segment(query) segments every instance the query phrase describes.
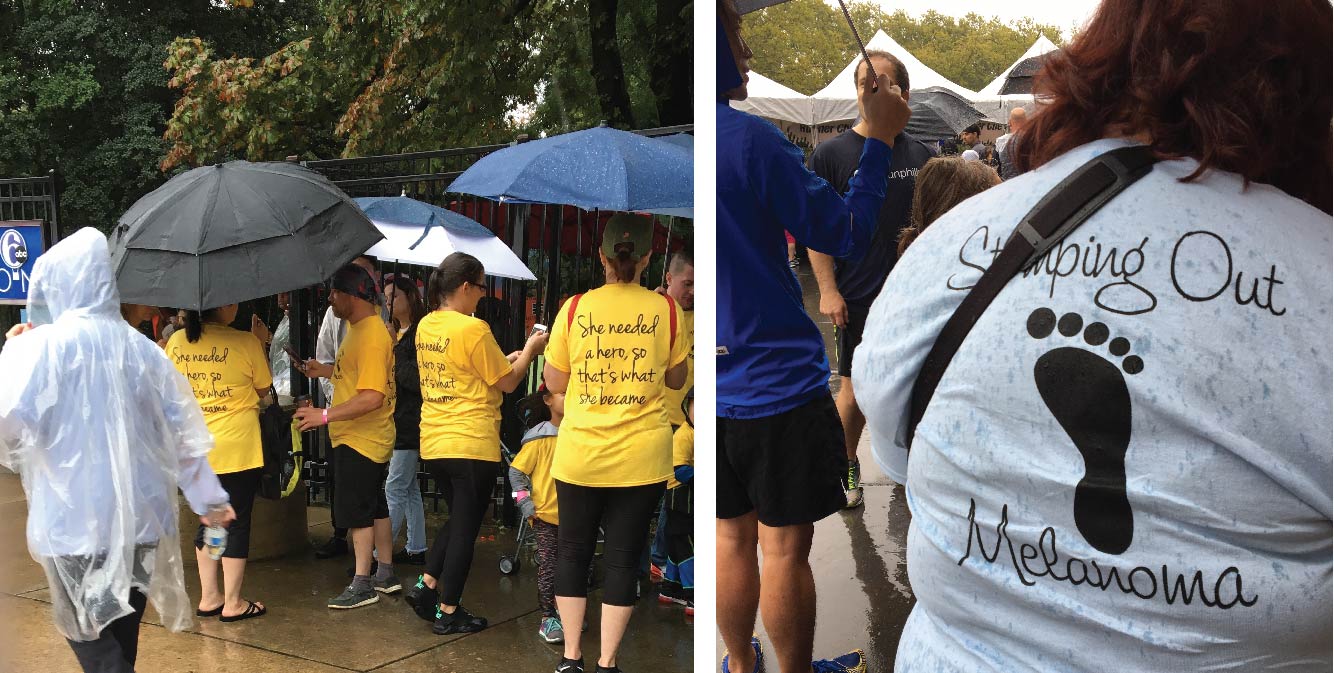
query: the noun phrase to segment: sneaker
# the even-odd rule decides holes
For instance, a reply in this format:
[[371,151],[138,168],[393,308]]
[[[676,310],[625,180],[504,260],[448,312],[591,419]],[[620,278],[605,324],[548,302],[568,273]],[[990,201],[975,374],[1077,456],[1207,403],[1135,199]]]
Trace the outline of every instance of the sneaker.
[[345,555],[348,553],[348,545],[346,539],[334,537],[322,546],[316,548],[315,555],[316,559],[327,559]]
[[658,603],[666,605],[673,604],[686,605],[690,602],[684,597],[675,586],[669,583],[663,584],[658,595]]
[[795,258],[791,258],[788,262],[789,267],[796,270],[799,266],[799,261]]
[[562,625],[559,619],[555,617],[544,617],[539,630],[539,635],[546,643],[562,643],[564,640],[564,633]]
[[812,662],[813,673],[866,673],[866,665],[864,652],[859,649],[830,660],[819,660]]
[[339,596],[329,600],[328,607],[332,609],[351,609],[361,607],[375,603],[379,601],[379,596],[374,590],[368,589],[360,591],[356,590],[353,586],[349,585]]
[[858,460],[850,460],[848,463],[848,471],[845,487],[847,502],[844,508],[855,508],[863,504],[863,489],[860,483],[860,465]]
[[685,605],[685,615],[688,617],[693,617],[695,612],[694,608],[693,601],[687,601]]
[[473,615],[461,606],[458,606],[453,614],[445,614],[437,608],[432,630],[436,635],[443,635],[478,632],[485,629],[488,624],[487,620]]
[[601,665],[597,665],[595,669],[596,673],[623,673],[619,667],[615,666],[609,668],[607,667],[602,667]]
[[419,575],[415,584],[404,592],[404,599],[419,617],[429,622],[433,622],[438,608],[438,593],[436,589],[427,586],[424,582],[423,576]]
[[555,669],[555,673],[584,673],[584,666],[582,660],[567,659],[562,657],[561,661]]
[[426,551],[414,553],[408,552],[405,548],[393,554],[392,560],[395,565],[405,564],[410,565],[425,565]]
[[372,587],[375,591],[384,594],[392,594],[401,591],[402,585],[398,577],[392,575],[384,580],[373,577],[371,581]]
[[[751,645],[755,653],[755,663],[751,673],[764,673],[763,652],[762,645],[757,637],[753,636],[751,641]],[[721,673],[734,673],[729,670],[728,664],[730,655],[725,655],[722,661]],[[739,673],[745,672],[735,672]]]
[[653,562],[650,567],[650,581],[657,584],[663,580],[665,571],[664,568]]

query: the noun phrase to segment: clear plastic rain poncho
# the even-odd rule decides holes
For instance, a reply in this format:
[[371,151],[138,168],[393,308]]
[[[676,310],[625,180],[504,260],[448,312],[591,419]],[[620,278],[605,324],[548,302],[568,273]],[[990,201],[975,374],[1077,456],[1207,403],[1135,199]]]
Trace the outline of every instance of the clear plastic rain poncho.
[[70,640],[91,641],[114,620],[134,612],[129,602],[131,586],[146,594],[170,630],[178,631],[191,625],[193,607],[184,587],[179,539],[177,488],[179,483],[196,513],[228,500],[205,458],[214,443],[190,388],[159,347],[122,320],[105,236],[87,227],[49,249],[35,264],[29,299],[35,322],[50,322],[9,340],[0,351],[0,369],[7,384],[0,387],[0,464],[20,474],[28,499],[27,537],[30,553],[47,574],[57,629]]

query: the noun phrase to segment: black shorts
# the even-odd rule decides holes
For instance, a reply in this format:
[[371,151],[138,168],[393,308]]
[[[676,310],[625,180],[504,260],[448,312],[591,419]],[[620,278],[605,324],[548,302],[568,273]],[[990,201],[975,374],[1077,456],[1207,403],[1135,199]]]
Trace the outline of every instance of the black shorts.
[[837,370],[838,375],[842,377],[850,377],[852,372],[852,364],[855,351],[862,339],[864,329],[869,311],[869,307],[847,304],[847,310],[848,314],[846,328],[835,328],[835,341],[838,361]]
[[342,528],[370,528],[376,519],[387,519],[389,515],[384,487],[388,463],[376,463],[347,445],[338,445],[332,449],[337,455],[334,465],[336,488],[333,493],[333,517]]
[[813,400],[782,414],[754,419],[717,419],[717,518],[728,520],[756,510],[760,522],[771,527],[812,523],[828,516],[847,505],[843,485],[847,462],[842,426],[832,397],[826,391]]

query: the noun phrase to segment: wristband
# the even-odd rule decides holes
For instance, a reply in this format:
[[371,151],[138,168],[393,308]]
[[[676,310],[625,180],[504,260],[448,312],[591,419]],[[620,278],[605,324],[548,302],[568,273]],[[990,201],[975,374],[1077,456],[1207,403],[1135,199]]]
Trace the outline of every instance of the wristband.
[[323,424],[327,426],[329,423],[329,408],[322,408],[322,416]]
[[513,492],[513,496],[516,501],[520,501],[526,499],[529,495],[529,491],[525,490]]

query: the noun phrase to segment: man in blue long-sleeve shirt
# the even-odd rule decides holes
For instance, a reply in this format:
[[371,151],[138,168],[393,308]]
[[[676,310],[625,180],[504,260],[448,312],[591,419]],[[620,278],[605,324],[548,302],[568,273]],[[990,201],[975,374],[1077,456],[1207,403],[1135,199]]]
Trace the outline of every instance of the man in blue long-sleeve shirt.
[[[750,53],[740,35],[740,18],[730,0],[719,0],[719,20],[734,62],[720,54],[717,129],[718,286],[717,401],[718,424],[717,485],[718,623],[729,652],[723,673],[762,671],[758,642],[751,639],[757,607],[761,607],[782,673],[865,671],[860,650],[833,660],[811,661],[815,610],[814,580],[808,559],[815,522],[840,509],[846,502],[841,481],[846,465],[841,423],[828,388],[829,368],[819,330],[804,310],[800,290],[787,265],[784,228],[808,248],[841,258],[855,258],[869,245],[883,200],[894,139],[906,124],[910,112],[897,87],[881,74],[877,91],[863,93],[868,135],[858,168],[845,197],[805,168],[802,153],[763,119],[731,109],[727,101],[745,99],[745,84],[723,92],[724,83],[746,72]],[[766,559],[760,576],[756,544]],[[769,589],[761,596],[761,579]]]

